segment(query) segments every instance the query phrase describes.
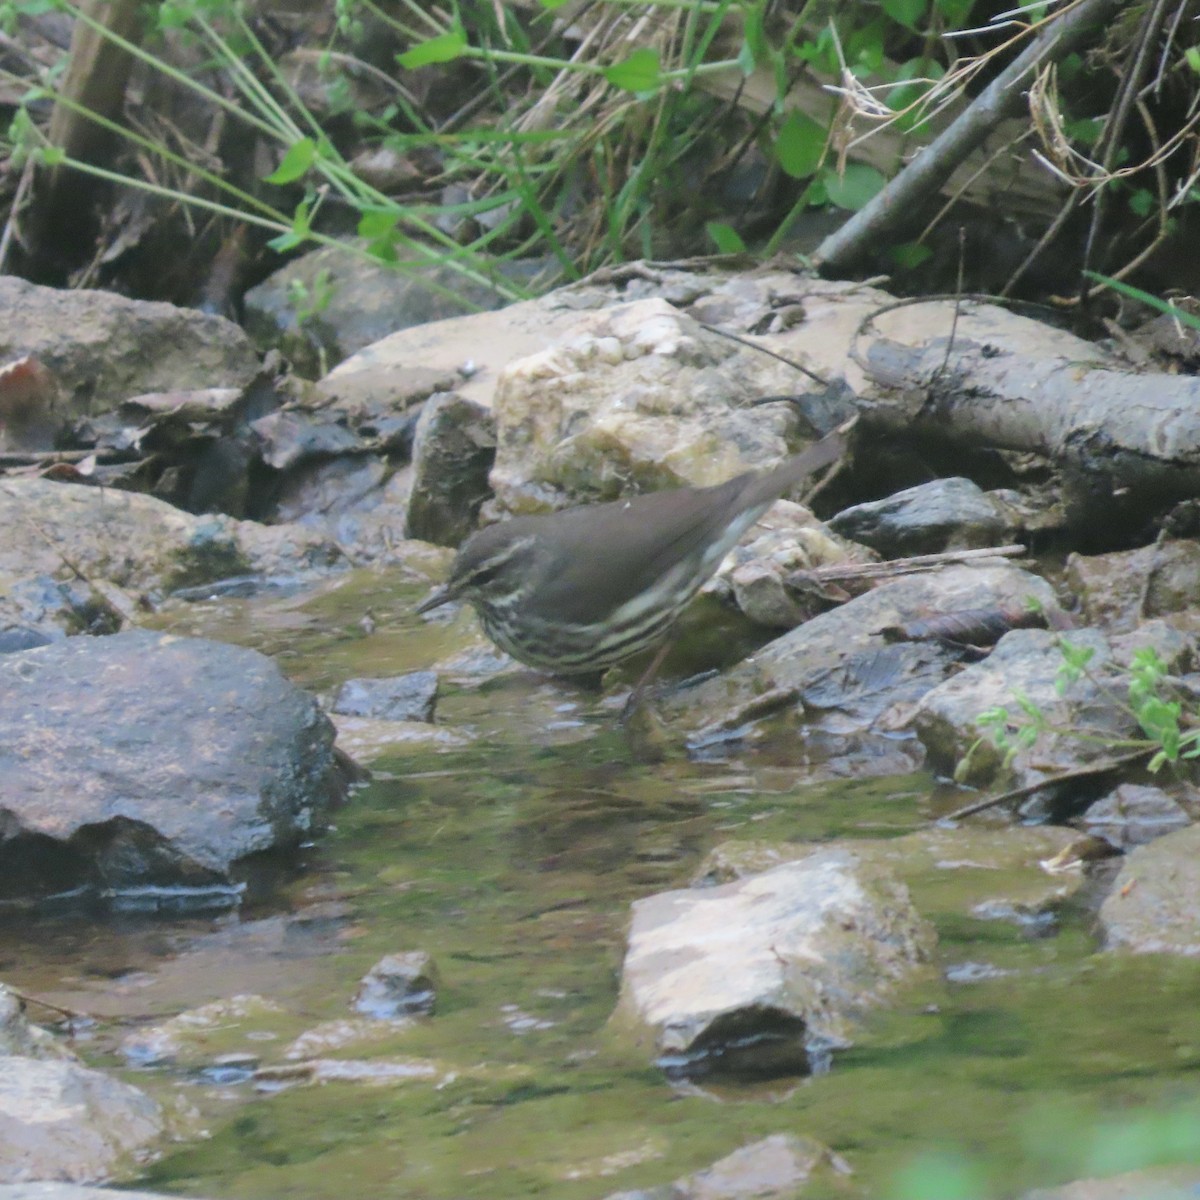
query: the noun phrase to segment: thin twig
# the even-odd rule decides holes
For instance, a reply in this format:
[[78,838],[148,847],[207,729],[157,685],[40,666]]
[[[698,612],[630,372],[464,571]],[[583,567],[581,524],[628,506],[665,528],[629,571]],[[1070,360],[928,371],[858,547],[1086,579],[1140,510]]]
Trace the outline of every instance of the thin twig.
[[831,385],[829,381],[817,373],[797,361],[779,353],[748,338],[710,324],[699,322],[702,328],[711,333],[727,338],[740,344],[770,356],[800,372],[821,386],[827,388]]
[[973,803],[937,819],[936,823],[960,820],[991,808],[1032,795],[1049,787],[1079,779],[1107,773],[1150,756],[1158,747],[1152,746],[1138,749],[1116,757],[1084,765]]

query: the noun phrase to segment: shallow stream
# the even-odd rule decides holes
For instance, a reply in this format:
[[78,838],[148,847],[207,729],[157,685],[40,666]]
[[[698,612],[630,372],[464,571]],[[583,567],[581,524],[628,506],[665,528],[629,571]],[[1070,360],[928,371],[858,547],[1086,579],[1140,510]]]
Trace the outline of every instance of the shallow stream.
[[[91,1061],[116,1067],[116,1042],[137,1025],[234,994],[257,993],[278,1003],[282,1011],[212,1032],[201,1064],[125,1072],[138,1086],[187,1099],[212,1135],[169,1152],[136,1182],[151,1190],[212,1197],[339,1200],[355,1197],[597,1200],[613,1192],[670,1181],[767,1134],[788,1131],[821,1139],[852,1165],[851,1193],[883,1197],[993,1196],[1154,1159],[1200,1157],[1200,962],[1097,955],[1086,911],[1064,911],[1051,923],[964,918],[944,889],[913,890],[941,938],[934,971],[818,1077],[716,1087],[672,1085],[651,1064],[621,1056],[606,1039],[605,1022],[614,1005],[630,901],[651,892],[686,885],[705,852],[729,836],[818,843],[835,837],[891,838],[916,829],[963,799],[921,775],[834,781],[778,748],[724,761],[639,763],[621,729],[589,698],[521,672],[442,696],[439,720],[478,735],[462,747],[403,749],[380,761],[323,838],[260,882],[239,913],[197,917],[49,915],[0,927],[0,978],[18,989],[99,1018],[78,1046]],[[406,615],[418,591],[375,576],[355,576],[303,597],[219,601],[172,610],[167,627],[262,648],[300,685],[324,693],[349,676],[394,674],[431,664],[448,648],[450,634]],[[358,979],[384,954],[414,949],[431,952],[443,979],[436,1014],[329,1056],[411,1062],[412,1076],[372,1082],[254,1084],[238,1062],[276,1062],[290,1040],[324,1022],[348,1018]],[[377,630],[364,636],[358,617],[370,606]]]

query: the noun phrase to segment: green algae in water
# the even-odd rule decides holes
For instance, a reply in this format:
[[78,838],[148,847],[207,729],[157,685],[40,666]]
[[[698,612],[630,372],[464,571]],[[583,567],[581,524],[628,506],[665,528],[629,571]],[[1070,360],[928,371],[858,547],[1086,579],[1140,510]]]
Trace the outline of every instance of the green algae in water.
[[[793,1132],[825,1141],[854,1167],[850,1194],[933,1200],[935,1186],[973,1200],[1146,1162],[1199,1157],[1188,1132],[1200,1075],[1200,964],[1158,957],[1098,956],[1086,917],[1066,910],[1050,928],[968,916],[951,880],[911,886],[939,929],[938,978],[913,988],[872,1020],[826,1076],[678,1091],[650,1066],[615,1056],[603,1030],[616,998],[629,902],[656,890],[684,886],[709,848],[731,836],[808,844],[838,837],[893,838],[924,825],[932,784],[923,777],[811,785],[785,761],[640,763],[609,717],[588,717],[577,745],[533,745],[528,733],[560,693],[500,679],[477,693],[447,695],[448,714],[493,732],[452,754],[405,754],[374,765],[385,778],[355,796],[317,852],[321,874],[355,897],[353,931],[315,989],[288,999],[313,1022],[345,1014],[359,976],[385,953],[421,948],[433,953],[444,979],[435,1016],[341,1057],[408,1056],[438,1064],[443,1080],[373,1087],[332,1082],[208,1105],[212,1140],[170,1153],[138,1182],[159,1190],[269,1200],[343,1200],[349,1195],[457,1200],[538,1196],[577,1200],[668,1182],[773,1132]],[[294,679],[322,688],[353,674],[385,674],[424,665],[439,653],[445,629],[389,627],[410,600],[367,577],[308,608],[280,601],[265,635]],[[191,614],[200,632],[263,646],[250,605],[229,634],[212,615]],[[351,599],[375,607],[385,637],[359,638]],[[1141,1134],[1119,1139],[1113,1130],[1131,1126]]]
[[881,1195],[921,1148],[961,1147],[997,1189],[1069,1177],[1074,1166],[1052,1161],[1029,1139],[1032,1114],[1053,1113],[1076,1134],[1056,1140],[1058,1150],[1081,1146],[1104,1113],[1159,1104],[1193,1081],[1200,1062],[1199,964],[1093,955],[1087,930],[1075,924],[1049,939],[1010,923],[940,913],[941,966],[977,959],[1004,973],[963,984],[912,990],[820,1078],[678,1093],[652,1068],[613,1057],[603,1033],[616,996],[629,902],[653,889],[682,885],[728,824],[783,840],[907,827],[893,797],[913,780],[722,792],[717,768],[674,764],[666,771],[604,761],[604,752],[590,745],[578,749],[529,752],[519,764],[505,748],[477,746],[419,777],[380,782],[356,796],[323,849],[326,871],[355,890],[357,938],[344,951],[342,996],[312,998],[313,1013],[343,1012],[358,977],[385,952],[423,947],[435,954],[444,980],[436,1015],[361,1053],[414,1056],[436,1062],[455,1076],[442,1084],[300,1086],[233,1107],[211,1141],[171,1154],[140,1182],[155,1188],[216,1196],[344,1200],[345,1194],[438,1198],[599,1197],[622,1188],[653,1185],[701,1168],[746,1143],[782,1130],[815,1136],[846,1156],[865,1195]]

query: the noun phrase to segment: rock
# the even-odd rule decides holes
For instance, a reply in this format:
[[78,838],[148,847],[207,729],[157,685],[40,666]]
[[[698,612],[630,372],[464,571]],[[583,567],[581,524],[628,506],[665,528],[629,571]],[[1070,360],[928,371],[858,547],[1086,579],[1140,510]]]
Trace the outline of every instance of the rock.
[[790,501],[778,501],[730,553],[705,591],[722,590],[726,585],[740,611],[756,625],[778,629],[791,629],[832,606],[836,599],[845,601],[847,595],[819,586],[798,586],[797,580],[816,567],[862,561],[876,557],[869,550],[838,538],[807,509]]
[[25,1015],[21,1001],[4,985],[0,983],[0,1055],[73,1060],[74,1056],[67,1047],[57,1040],[52,1034],[29,1022]]
[[[975,718],[991,708],[1006,707],[1018,713],[1018,693],[1050,715],[1061,729],[1079,725],[1117,740],[1141,734],[1136,721],[1123,702],[1124,684],[1116,684],[1116,695],[1084,676],[1060,694],[1058,683],[1064,660],[1058,643],[1061,635],[1044,630],[1018,629],[1003,636],[989,656],[928,692],[915,708],[911,722],[936,769],[950,771],[981,736]],[[1187,638],[1156,620],[1141,627],[1135,634],[1109,639],[1097,629],[1075,629],[1064,637],[1069,644],[1094,651],[1088,668],[1094,673],[1126,665],[1137,648],[1153,646],[1174,670],[1191,655]],[[1077,738],[1068,734],[1045,733],[1032,748],[1020,748],[1008,767],[1017,786],[1025,786],[1112,753],[1102,741]],[[1004,751],[984,742],[972,754],[965,782],[985,787],[996,781],[1003,767]]]
[[1160,788],[1129,784],[1122,784],[1089,807],[1080,819],[1080,825],[1088,833],[1104,839],[1120,850],[1126,850],[1188,826],[1192,822],[1186,810],[1174,799]]
[[416,1014],[430,1014],[433,1010],[437,999],[438,973],[430,955],[423,951],[411,951],[387,956],[374,965],[360,983],[353,1004],[355,1010],[367,1016],[384,1020]]
[[350,716],[402,721],[432,722],[437,698],[439,683],[438,675],[431,671],[421,671],[390,678],[348,680],[340,687],[332,707],[334,713]]
[[588,315],[552,349],[509,363],[497,385],[494,401],[497,435],[496,461],[491,477],[499,508],[516,513],[543,511],[570,502],[611,500],[627,492],[721,482],[747,469],[773,466],[790,451],[797,421],[795,410],[785,403],[751,407],[760,396],[764,356],[709,331],[662,299],[613,306]]
[[134,1166],[134,1155],[144,1152],[166,1133],[167,1122],[158,1104],[138,1089],[71,1061],[48,1061],[4,1055],[0,1059],[0,1183],[8,1184],[47,1179],[81,1183],[102,1181]]
[[1020,1200],[1194,1200],[1200,1192],[1200,1169],[1194,1165],[1173,1165],[1147,1168],[1102,1178],[1079,1180],[1057,1187],[1024,1193]]
[[[1045,868],[1046,862],[1065,852],[1078,837],[1071,829],[1057,826],[981,828],[965,825],[959,828],[935,826],[890,839],[835,839],[824,847],[850,852],[857,861],[895,876],[906,886],[921,914],[952,912],[965,917],[1006,921],[1043,930],[1054,923],[1058,910],[1077,895],[1085,882],[1082,871],[1051,875]],[[693,886],[721,885],[768,870],[787,862],[802,861],[814,852],[803,843],[778,843],[739,839],[718,844],[705,858],[693,878]]]
[[846,850],[820,850],[800,860],[724,886],[660,893],[635,902],[618,1004],[609,1025],[618,1037],[653,1055],[658,1065],[672,1074],[695,1076],[711,1073],[774,1077],[822,1067],[830,1049],[849,1046],[856,1021],[914,975],[932,947],[934,931],[916,915],[906,889],[887,872],[867,866]]
[[440,1084],[458,1075],[430,1060],[413,1058],[374,1058],[353,1060],[333,1059],[310,1059],[260,1068],[254,1075],[256,1083],[274,1088],[297,1084],[354,1083],[369,1086],[395,1086],[422,1082]]
[[356,1053],[362,1053],[374,1043],[385,1042],[395,1038],[398,1026],[405,1020],[401,1017],[384,1020],[364,1017],[323,1022],[299,1035],[284,1049],[282,1057],[288,1061],[321,1059],[352,1047]]
[[499,370],[514,359],[553,346],[562,332],[578,323],[579,313],[550,299],[519,302],[500,310],[437,321],[393,333],[351,355],[320,380],[320,390],[344,403],[403,410],[438,391],[455,391],[490,408]]
[[119,1050],[130,1065],[142,1068],[172,1064],[197,1065],[214,1060],[232,1042],[241,1050],[246,1025],[264,1017],[273,1017],[284,1011],[277,1003],[257,995],[238,995],[185,1011],[156,1025],[137,1029],[121,1039]]
[[[0,619],[14,611],[14,623],[28,623],[45,633],[48,620],[61,631],[76,632],[82,622],[78,613],[95,603],[75,575],[106,580],[132,592],[167,590],[248,574],[280,575],[322,569],[341,557],[336,545],[316,531],[268,527],[216,515],[195,516],[147,495],[25,477],[9,477],[0,488],[0,525],[6,532],[0,543]],[[20,579],[27,593],[23,598],[10,598]],[[70,588],[68,598],[60,590]]]
[[1139,953],[1169,953],[1190,956],[1200,955],[1200,825],[1193,825],[1133,849],[1126,857],[1100,910],[1099,917],[1106,950],[1123,949]]
[[343,717],[334,713],[338,747],[359,762],[370,762],[378,759],[425,749],[441,751],[459,749],[470,744],[478,735],[461,727],[453,729],[423,721],[406,722],[365,718]]
[[62,290],[34,285],[15,276],[0,276],[0,363],[19,355],[33,355],[56,374],[70,412],[77,416],[105,412],[131,396],[146,393],[248,385],[258,372],[258,359],[248,338],[237,325],[223,318],[161,302],[132,300],[110,292],[84,289]]
[[413,452],[414,476],[406,516],[406,535],[441,545],[456,546],[474,530],[480,507],[490,493],[488,475],[495,458],[496,441],[495,422],[489,409],[456,393],[439,393],[425,402],[418,422]]
[[0,803],[6,822],[1,875],[6,895],[38,895],[86,886],[100,891],[179,888],[212,889],[228,903],[235,865],[247,856],[309,837],[340,792],[332,751],[333,729],[312,698],[286,681],[272,661],[249,649],[134,630],[104,638],[77,638],[0,658]]
[[44,645],[55,639],[52,635],[32,626],[12,624],[0,629],[0,654],[14,653]]
[[[262,350],[278,346],[300,372],[314,377],[389,334],[464,314],[499,308],[510,301],[506,291],[486,282],[473,280],[446,266],[433,265],[405,271],[367,260],[341,247],[322,247],[294,259],[245,294],[244,303],[246,330]],[[499,264],[498,276],[524,284],[532,280],[543,264],[528,261]],[[316,309],[301,322],[297,310]]]
[[846,508],[828,520],[830,528],[836,533],[879,551],[886,559],[998,545],[1010,541],[1017,528],[1009,506],[981,490],[975,483],[962,477],[934,480],[896,493],[884,499]]
[[1130,631],[1147,618],[1180,614],[1183,621],[1194,620],[1196,598],[1200,593],[1200,543],[1188,540],[1167,540],[1134,550],[1091,556],[1073,554],[1068,557],[1066,583],[1072,594],[1078,597],[1085,620],[1115,632]]
[[843,1182],[851,1170],[842,1158],[814,1139],[782,1132],[744,1146],[705,1169],[662,1186],[610,1194],[607,1200],[799,1200],[807,1193],[809,1184],[829,1186]]
[[915,702],[946,679],[960,659],[959,651],[938,643],[888,643],[884,631],[918,617],[1003,604],[1018,605],[1029,595],[1051,608],[1056,604],[1050,585],[1032,574],[1006,566],[952,566],[928,575],[911,575],[886,582],[772,641],[750,659],[718,677],[667,700],[659,707],[675,719],[701,727],[692,740],[698,746],[727,729],[742,737],[743,710],[764,694],[779,693],[783,710],[806,711],[810,721],[827,712],[840,734],[874,728],[888,731],[905,720]]

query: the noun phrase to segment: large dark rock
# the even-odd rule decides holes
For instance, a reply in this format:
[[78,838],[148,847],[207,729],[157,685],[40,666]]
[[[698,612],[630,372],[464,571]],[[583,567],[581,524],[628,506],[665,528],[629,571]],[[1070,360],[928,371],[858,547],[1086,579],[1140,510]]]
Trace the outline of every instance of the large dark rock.
[[340,790],[332,752],[333,728],[312,698],[285,680],[273,662],[256,652],[215,642],[136,631],[103,638],[76,638],[0,658],[0,894],[34,896],[86,887],[102,891],[161,887],[226,888],[232,883],[234,866],[248,856],[309,837]]
[[833,516],[828,524],[836,533],[873,548],[890,558],[1002,544],[1014,535],[1017,523],[1010,506],[1002,498],[986,493],[967,478],[947,478],[912,487],[881,500],[854,505]]

